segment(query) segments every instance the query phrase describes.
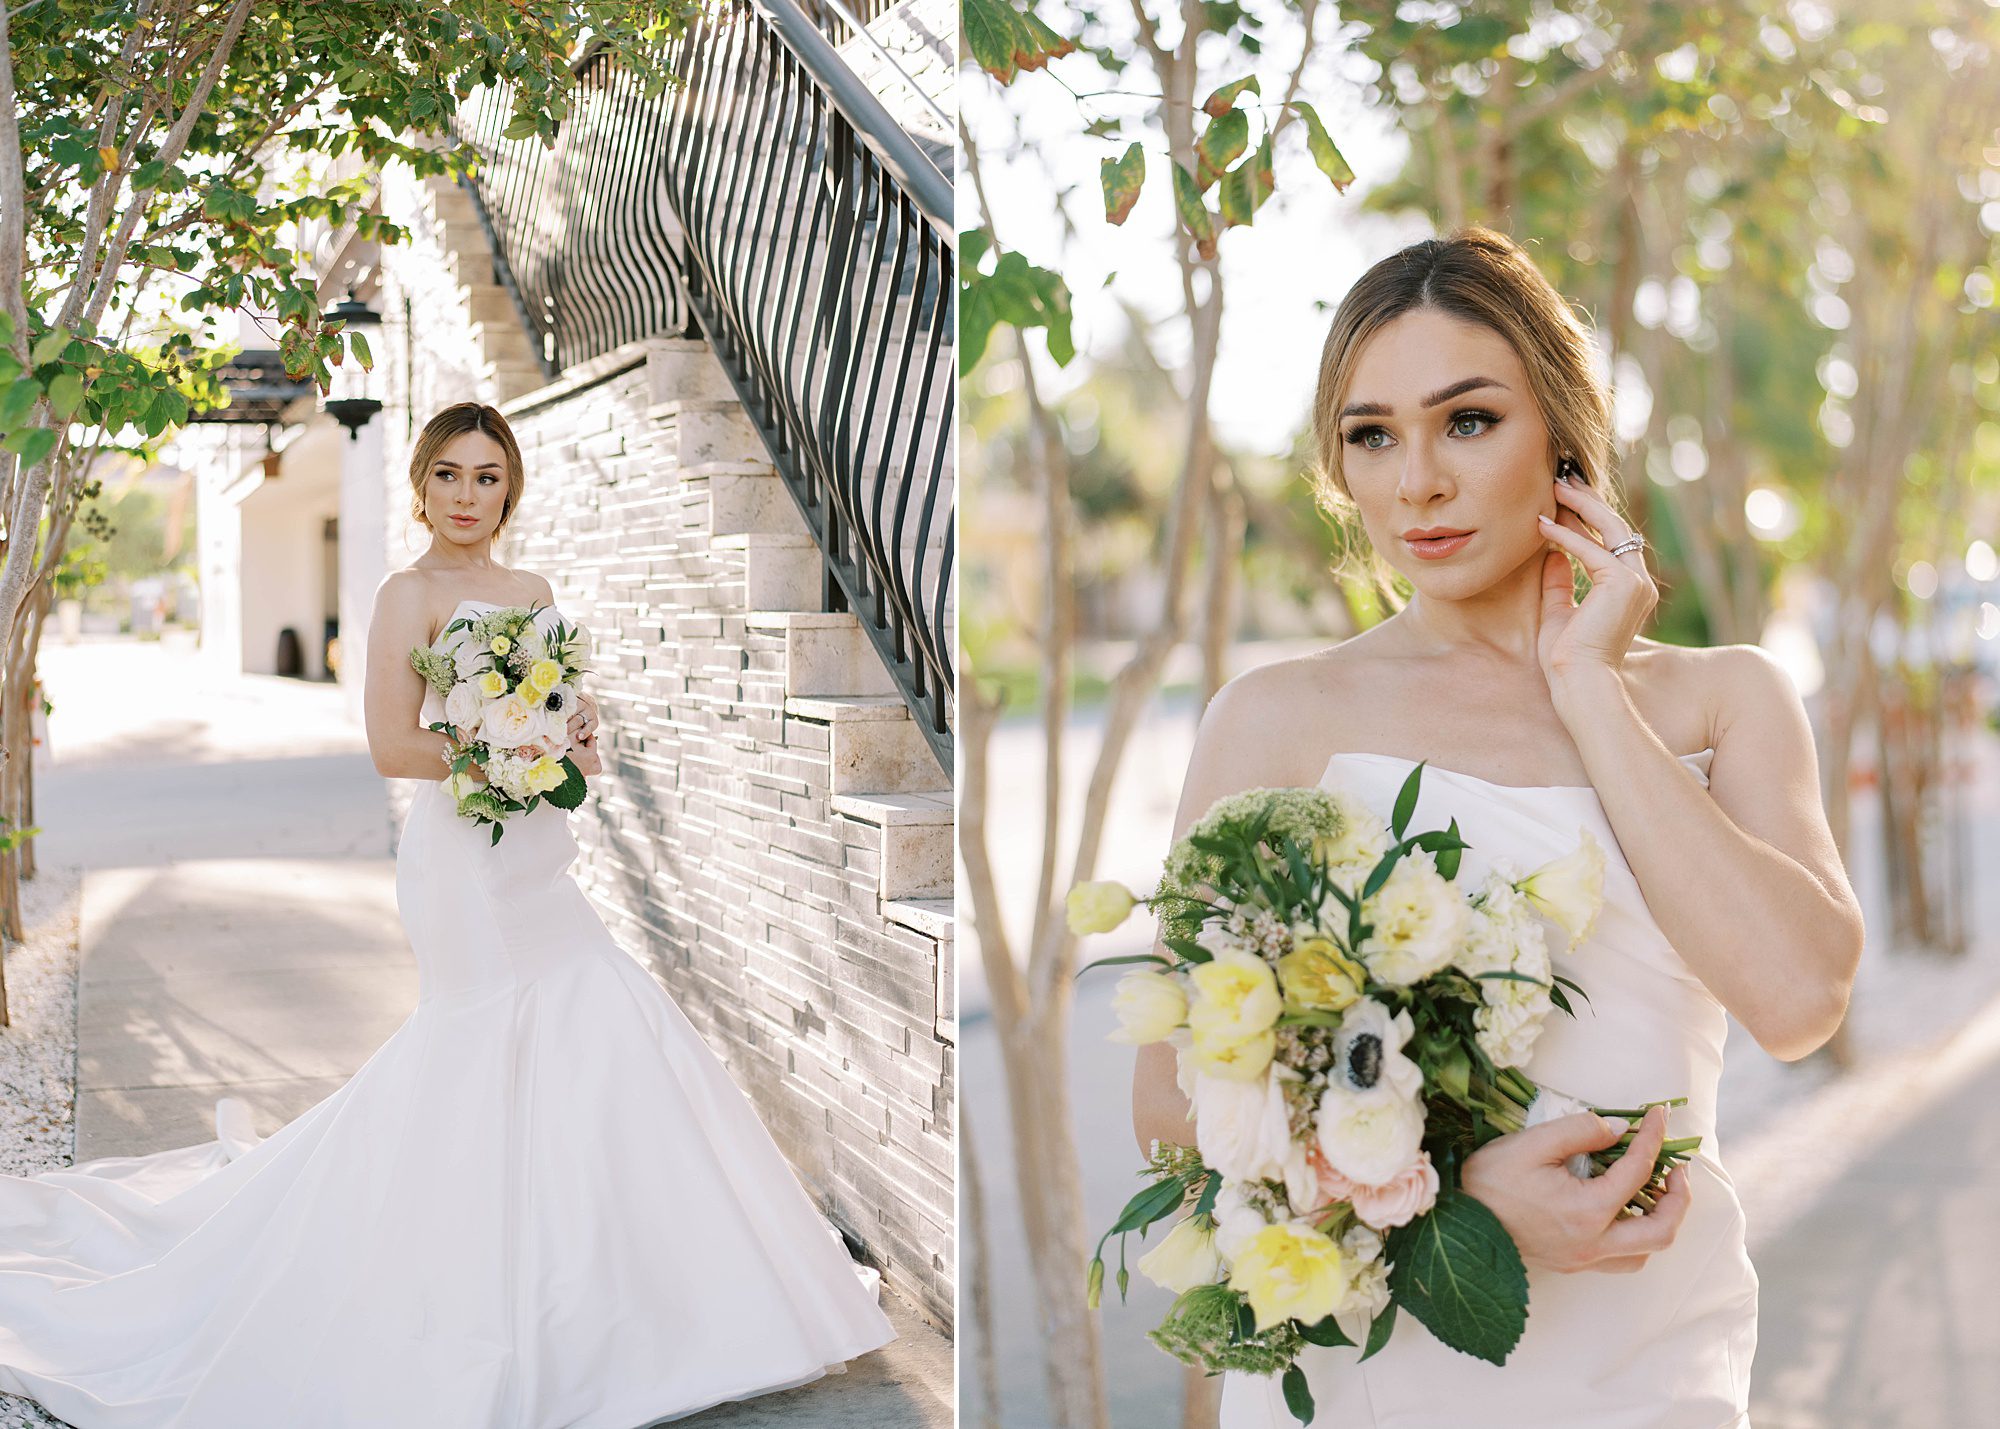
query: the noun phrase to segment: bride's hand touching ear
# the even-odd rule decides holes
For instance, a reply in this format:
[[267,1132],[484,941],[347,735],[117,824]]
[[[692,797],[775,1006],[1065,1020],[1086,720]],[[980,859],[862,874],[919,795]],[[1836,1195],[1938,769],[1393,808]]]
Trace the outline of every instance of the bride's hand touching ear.
[[[1634,638],[1659,602],[1659,591],[1647,567],[1643,547],[1612,556],[1610,549],[1634,534],[1631,526],[1598,494],[1580,482],[1556,481],[1550,484],[1558,505],[1554,521],[1538,512],[1535,519],[1542,536],[1556,547],[1544,555],[1538,658],[1552,690],[1594,667],[1618,671]],[[1576,601],[1569,557],[1574,556],[1591,579],[1591,588],[1581,603]]]

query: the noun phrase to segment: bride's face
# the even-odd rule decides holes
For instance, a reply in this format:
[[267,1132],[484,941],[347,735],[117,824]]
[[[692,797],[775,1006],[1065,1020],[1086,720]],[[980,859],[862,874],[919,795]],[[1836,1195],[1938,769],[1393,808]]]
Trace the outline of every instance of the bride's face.
[[[1340,418],[1344,477],[1371,542],[1390,564],[1426,594],[1450,599],[1474,594],[1548,549],[1535,516],[1556,513],[1548,430],[1521,361],[1508,341],[1490,328],[1420,307],[1380,327],[1359,352]],[[1469,532],[1470,536],[1447,545],[1414,546],[1406,533],[1432,528]]]
[[424,481],[425,514],[438,538],[461,546],[474,546],[489,541],[499,525],[507,493],[505,454],[499,442],[484,432],[475,430],[460,433],[439,450]]

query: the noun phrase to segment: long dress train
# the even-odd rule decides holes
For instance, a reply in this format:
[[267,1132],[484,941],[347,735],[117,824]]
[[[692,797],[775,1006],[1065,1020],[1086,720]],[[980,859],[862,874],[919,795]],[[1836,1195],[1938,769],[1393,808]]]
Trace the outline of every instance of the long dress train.
[[[564,812],[546,803],[511,822],[497,845],[429,781],[409,808],[397,857],[397,901],[421,974],[416,1009],[349,1081],[267,1139],[256,1140],[241,1102],[218,1103],[217,1140],[149,1155],[105,1158],[32,1178],[0,1177],[0,1391],[30,1396],[84,1429],[631,1429],[815,1378],[895,1337],[869,1282],[811,1203],[748,1101],[672,999],[610,933],[568,871],[578,850]],[[438,696],[427,692],[422,721],[440,718]]]
[[[1363,1364],[1356,1350],[1309,1347],[1301,1360],[1323,1429],[1659,1429],[1746,1429],[1749,1378],[1756,1340],[1757,1277],[1746,1253],[1743,1213],[1716,1140],[1716,1093],[1727,1023],[1723,1008],[1669,944],[1652,915],[1592,786],[1502,786],[1427,763],[1411,828],[1446,827],[1454,817],[1468,843],[1457,877],[1474,884],[1501,858],[1522,874],[1572,849],[1587,828],[1605,850],[1605,904],[1590,937],[1556,966],[1585,987],[1574,1017],[1552,1013],[1524,1070],[1539,1084],[1597,1105],[1625,1106],[1685,1094],[1690,1103],[1671,1112],[1670,1136],[1701,1135],[1704,1144],[1689,1165],[1693,1204],[1674,1242],[1634,1274],[1530,1272],[1528,1327],[1506,1366],[1496,1367],[1453,1351],[1405,1314],[1385,1348]],[[1346,790],[1386,817],[1413,762],[1373,753],[1341,753],[1330,760],[1320,786]],[[1222,1429],[1293,1429],[1276,1378],[1226,1375],[1221,1419]],[[1681,759],[1705,787],[1712,748]]]

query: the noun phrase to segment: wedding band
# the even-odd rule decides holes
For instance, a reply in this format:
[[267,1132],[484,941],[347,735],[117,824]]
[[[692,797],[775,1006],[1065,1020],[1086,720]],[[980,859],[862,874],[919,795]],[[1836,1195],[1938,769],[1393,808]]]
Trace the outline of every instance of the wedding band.
[[1611,548],[1609,553],[1615,556],[1620,555],[1628,551],[1643,549],[1646,543],[1643,537],[1635,532]]

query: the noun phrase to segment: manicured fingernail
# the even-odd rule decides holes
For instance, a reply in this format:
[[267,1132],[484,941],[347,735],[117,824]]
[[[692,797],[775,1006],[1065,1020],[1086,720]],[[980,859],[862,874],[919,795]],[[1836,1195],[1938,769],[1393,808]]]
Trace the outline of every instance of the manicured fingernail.
[[1602,1119],[1607,1134],[1615,1136],[1622,1136],[1627,1129],[1629,1124],[1625,1119],[1617,1117],[1603,1117]]
[[1538,519],[1541,523],[1551,525],[1555,524],[1552,519],[1545,514],[1538,513]]

